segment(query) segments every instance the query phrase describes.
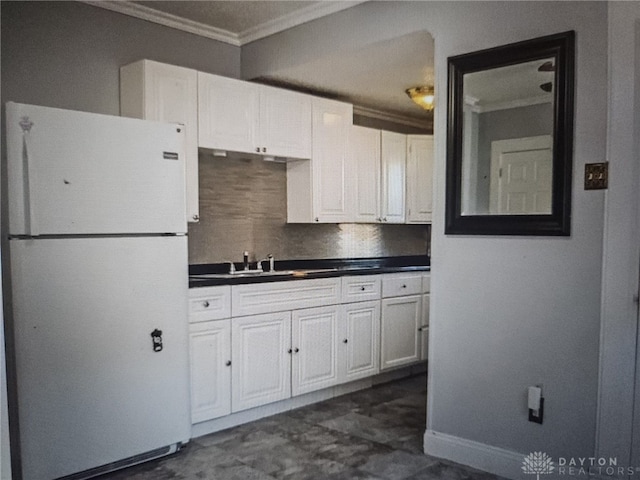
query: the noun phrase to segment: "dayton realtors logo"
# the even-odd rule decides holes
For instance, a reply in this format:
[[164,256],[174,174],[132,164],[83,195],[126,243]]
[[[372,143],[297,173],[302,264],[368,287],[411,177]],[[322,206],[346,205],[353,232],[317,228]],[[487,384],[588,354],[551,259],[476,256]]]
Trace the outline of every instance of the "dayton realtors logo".
[[559,457],[556,465],[550,456],[543,452],[533,452],[524,457],[522,469],[525,474],[536,474],[536,480],[540,480],[540,475],[555,473],[562,476],[574,476],[605,475],[609,477],[617,477],[622,478],[634,475],[640,475],[640,467],[628,467],[618,466],[617,458],[575,457],[567,458],[563,457]]
[[551,458],[545,452],[532,452],[524,458],[522,469],[525,474],[536,474],[536,480],[540,480],[540,475],[551,474],[555,469],[555,465]]

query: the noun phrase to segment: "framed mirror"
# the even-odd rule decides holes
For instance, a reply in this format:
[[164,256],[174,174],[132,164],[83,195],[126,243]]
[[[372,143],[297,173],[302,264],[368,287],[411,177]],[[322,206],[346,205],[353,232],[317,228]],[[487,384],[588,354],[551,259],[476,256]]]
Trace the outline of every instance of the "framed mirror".
[[571,31],[448,58],[448,111],[445,234],[504,235],[570,235],[574,94],[574,55],[575,33]]

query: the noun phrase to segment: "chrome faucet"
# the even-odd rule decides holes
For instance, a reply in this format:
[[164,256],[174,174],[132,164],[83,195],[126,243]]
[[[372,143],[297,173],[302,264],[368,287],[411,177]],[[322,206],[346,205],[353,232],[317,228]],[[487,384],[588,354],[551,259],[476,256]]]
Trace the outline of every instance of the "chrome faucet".
[[274,257],[272,254],[268,254],[266,258],[258,262],[257,267],[258,268],[263,271],[267,271],[262,268],[262,262],[269,261],[269,272],[274,272],[275,270],[275,262]]

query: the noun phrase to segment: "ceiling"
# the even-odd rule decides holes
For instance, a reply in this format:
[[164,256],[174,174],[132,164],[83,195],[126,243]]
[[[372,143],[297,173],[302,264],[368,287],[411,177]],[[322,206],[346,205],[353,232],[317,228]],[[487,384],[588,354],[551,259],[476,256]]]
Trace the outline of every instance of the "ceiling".
[[[267,76],[256,80],[271,84],[286,85],[350,102],[357,106],[356,111],[368,115],[411,125],[430,127],[434,115],[414,105],[405,93],[406,88],[433,83],[433,39],[427,32],[418,32],[356,50],[341,49],[306,64],[271,73]],[[362,1],[241,1],[181,1],[91,1],[87,3],[120,12],[239,46],[298,25],[357,5]]]

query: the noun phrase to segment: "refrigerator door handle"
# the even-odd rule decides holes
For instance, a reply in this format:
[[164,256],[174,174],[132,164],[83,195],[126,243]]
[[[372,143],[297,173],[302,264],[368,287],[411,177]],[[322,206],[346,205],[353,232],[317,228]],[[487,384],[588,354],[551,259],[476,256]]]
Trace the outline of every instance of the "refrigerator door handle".
[[31,198],[31,188],[33,171],[30,168],[30,161],[28,145],[31,128],[34,125],[27,115],[21,118],[19,123],[23,133],[22,165],[23,171],[23,192],[25,224],[25,231],[26,235],[31,236],[37,235],[37,231],[34,227],[34,222]]

